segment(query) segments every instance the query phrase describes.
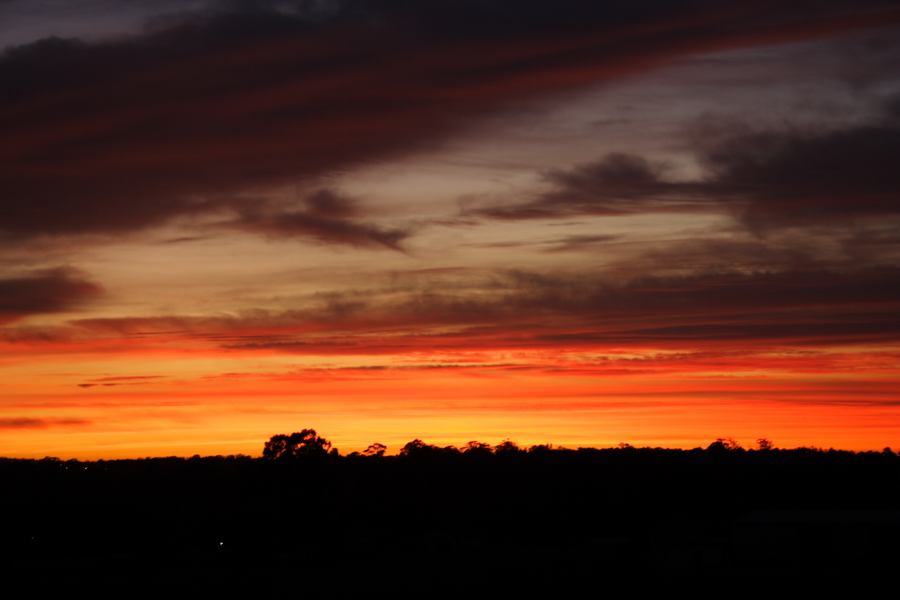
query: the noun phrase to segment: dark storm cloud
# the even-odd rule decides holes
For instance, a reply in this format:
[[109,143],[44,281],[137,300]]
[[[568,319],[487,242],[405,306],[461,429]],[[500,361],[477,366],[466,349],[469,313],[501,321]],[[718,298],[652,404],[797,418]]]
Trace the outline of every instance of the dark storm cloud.
[[635,155],[624,153],[611,153],[599,161],[580,165],[568,170],[555,170],[544,174],[544,180],[553,186],[551,190],[526,203],[473,209],[467,212],[485,217],[509,220],[544,218],[561,218],[580,215],[613,216],[651,212],[675,212],[709,208],[709,202],[695,185],[669,182],[665,178],[666,166]]
[[900,120],[888,117],[883,122],[826,132],[749,133],[714,142],[702,150],[701,156],[713,176],[702,188],[707,195],[744,203],[740,218],[750,227],[757,230],[814,224],[832,224],[858,218],[900,216]]
[[304,208],[264,210],[246,207],[240,211],[240,217],[231,224],[241,229],[277,237],[306,237],[327,243],[371,247],[383,247],[401,251],[401,242],[409,236],[409,231],[401,229],[387,229],[354,220],[361,212],[353,200],[329,190],[321,189],[303,199]]
[[12,321],[34,314],[61,312],[71,309],[86,301],[98,296],[102,290],[98,285],[84,278],[78,271],[68,268],[58,268],[32,272],[15,277],[0,279],[0,323]]
[[276,214],[262,215],[245,213],[239,222],[239,227],[245,230],[261,233],[277,237],[307,237],[328,243],[372,247],[382,246],[390,249],[401,250],[400,243],[409,235],[407,231],[399,229],[382,229],[374,226],[326,218],[304,211],[295,211]]
[[737,126],[714,122],[692,132],[691,148],[708,175],[697,181],[676,181],[668,177],[666,166],[635,155],[612,153],[598,161],[547,173],[544,178],[553,188],[524,203],[473,209],[468,212],[485,217],[503,219],[561,218],[577,215],[617,215],[687,211],[729,210],[735,213],[745,225],[756,231],[797,226],[848,224],[854,219],[877,217],[900,217],[900,121],[897,98],[891,98],[881,119],[855,126],[829,130],[789,129],[778,131],[755,131],[748,126]]
[[[160,224],[173,218],[230,208],[233,194],[308,179],[370,161],[396,157],[430,147],[484,115],[548,94],[628,76],[700,52],[826,36],[840,31],[895,22],[900,14],[890,2],[762,3],[739,7],[703,0],[676,2],[522,2],[478,1],[393,2],[349,1],[264,4],[226,1],[212,10],[157,19],[146,34],[98,42],[49,39],[7,50],[0,58],[0,212],[0,232],[8,239],[88,233],[122,233]],[[340,219],[288,212],[279,222],[258,221],[257,229],[267,233],[288,231],[326,241],[371,239],[374,245],[394,247],[403,236]]]

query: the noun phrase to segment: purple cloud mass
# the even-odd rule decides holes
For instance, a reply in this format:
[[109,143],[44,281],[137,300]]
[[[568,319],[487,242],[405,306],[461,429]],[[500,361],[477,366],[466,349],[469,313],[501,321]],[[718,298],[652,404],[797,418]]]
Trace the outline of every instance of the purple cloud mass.
[[14,277],[0,279],[0,323],[14,321],[33,314],[62,312],[76,307],[84,302],[97,297],[102,293],[102,287],[88,280],[78,271],[73,268],[57,268],[30,272]]
[[[7,49],[0,57],[0,130],[0,234],[6,240],[65,235],[122,233],[162,224],[179,217],[225,212],[238,215],[238,227],[268,235],[298,236],[330,243],[397,249],[407,233],[403,227],[383,229],[346,214],[324,215],[309,206],[289,207],[276,215],[251,200],[235,200],[241,193],[313,179],[338,170],[430,149],[452,134],[472,128],[484,116],[522,106],[524,102],[640,73],[697,53],[812,38],[898,22],[900,13],[891,2],[762,2],[739,6],[707,1],[625,3],[570,0],[562,2],[392,2],[349,0],[331,3],[299,3],[290,10],[268,10],[258,3],[213,3],[210,9],[160,18],[143,34],[92,42],[53,38]],[[552,212],[564,203],[601,204],[583,199],[585,179],[597,178],[633,199],[664,191],[652,166],[634,158],[612,157],[589,172],[554,175],[562,196],[534,204],[531,217]],[[801,184],[777,169],[792,160],[789,148],[756,168],[742,161],[739,151],[729,152],[736,163],[708,154],[722,170],[712,183],[738,194],[747,178],[768,174],[770,183],[795,198]],[[748,220],[771,219],[763,206],[748,211]],[[796,151],[828,150],[812,139]],[[892,139],[871,142],[863,138],[849,143],[893,145]]]

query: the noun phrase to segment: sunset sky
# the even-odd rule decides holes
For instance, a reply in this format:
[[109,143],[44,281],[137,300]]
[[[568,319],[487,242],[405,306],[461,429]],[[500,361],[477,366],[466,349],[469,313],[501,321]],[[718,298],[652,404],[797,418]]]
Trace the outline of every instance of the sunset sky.
[[897,2],[847,1],[308,0],[304,1],[0,0],[0,456],[89,458],[258,453],[268,436],[313,427],[344,453],[381,441],[392,454],[413,437],[441,445],[513,440],[523,445],[696,447],[727,436],[751,447],[763,436],[781,447],[900,448],[900,6]]

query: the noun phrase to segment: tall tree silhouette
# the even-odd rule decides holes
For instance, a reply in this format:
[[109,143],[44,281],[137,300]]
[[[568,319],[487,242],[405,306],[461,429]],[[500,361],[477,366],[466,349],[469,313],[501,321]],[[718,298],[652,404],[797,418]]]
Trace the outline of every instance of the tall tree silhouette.
[[463,448],[462,450],[466,455],[479,457],[489,456],[492,452],[492,448],[490,444],[476,441],[469,441]]
[[525,453],[514,441],[507,439],[494,447],[494,454],[502,456],[510,456]]
[[760,451],[769,451],[774,449],[775,447],[773,442],[767,438],[763,437],[757,439],[757,446]]
[[332,449],[332,444],[327,439],[320,437],[314,429],[304,429],[299,432],[294,432],[289,435],[279,434],[272,436],[265,444],[262,455],[264,459],[283,461],[304,458],[321,458],[327,456]]
[[409,457],[414,457],[427,456],[435,453],[436,447],[425,443],[420,439],[416,438],[403,446],[400,451],[400,456]]
[[706,447],[708,451],[718,452],[731,451],[737,451],[742,450],[741,444],[731,437],[726,438],[720,437]]
[[362,453],[363,456],[372,457],[382,457],[385,453],[387,446],[383,444],[376,442],[367,447]]

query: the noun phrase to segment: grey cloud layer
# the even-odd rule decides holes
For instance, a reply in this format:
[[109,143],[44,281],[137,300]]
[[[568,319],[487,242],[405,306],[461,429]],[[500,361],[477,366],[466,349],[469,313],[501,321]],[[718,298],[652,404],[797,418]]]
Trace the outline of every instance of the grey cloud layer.
[[[757,3],[739,8],[709,1],[614,3],[568,0],[561,2],[392,2],[349,0],[326,3],[281,3],[276,11],[268,3],[215,3],[213,9],[159,19],[145,34],[99,42],[50,39],[7,50],[0,58],[0,128],[5,133],[0,142],[0,234],[7,240],[90,233],[123,233],[161,224],[175,218],[232,209],[234,194],[303,181],[368,162],[399,157],[428,148],[488,115],[533,99],[642,72],[694,53],[812,38],[896,21],[900,15],[891,2]],[[383,230],[345,216],[316,216],[304,206],[275,217],[244,209],[245,228],[273,235],[295,235],[336,243],[396,248],[404,236],[403,227]]]
[[853,219],[900,217],[900,114],[894,97],[879,120],[854,126],[822,131],[791,129],[776,131],[712,129],[696,132],[690,147],[708,174],[703,180],[677,181],[669,177],[665,166],[632,154],[612,153],[599,161],[545,174],[550,190],[527,202],[470,209],[470,213],[497,219],[561,218],[582,215],[618,215],[688,211],[724,210],[733,212],[754,231],[845,223]]

